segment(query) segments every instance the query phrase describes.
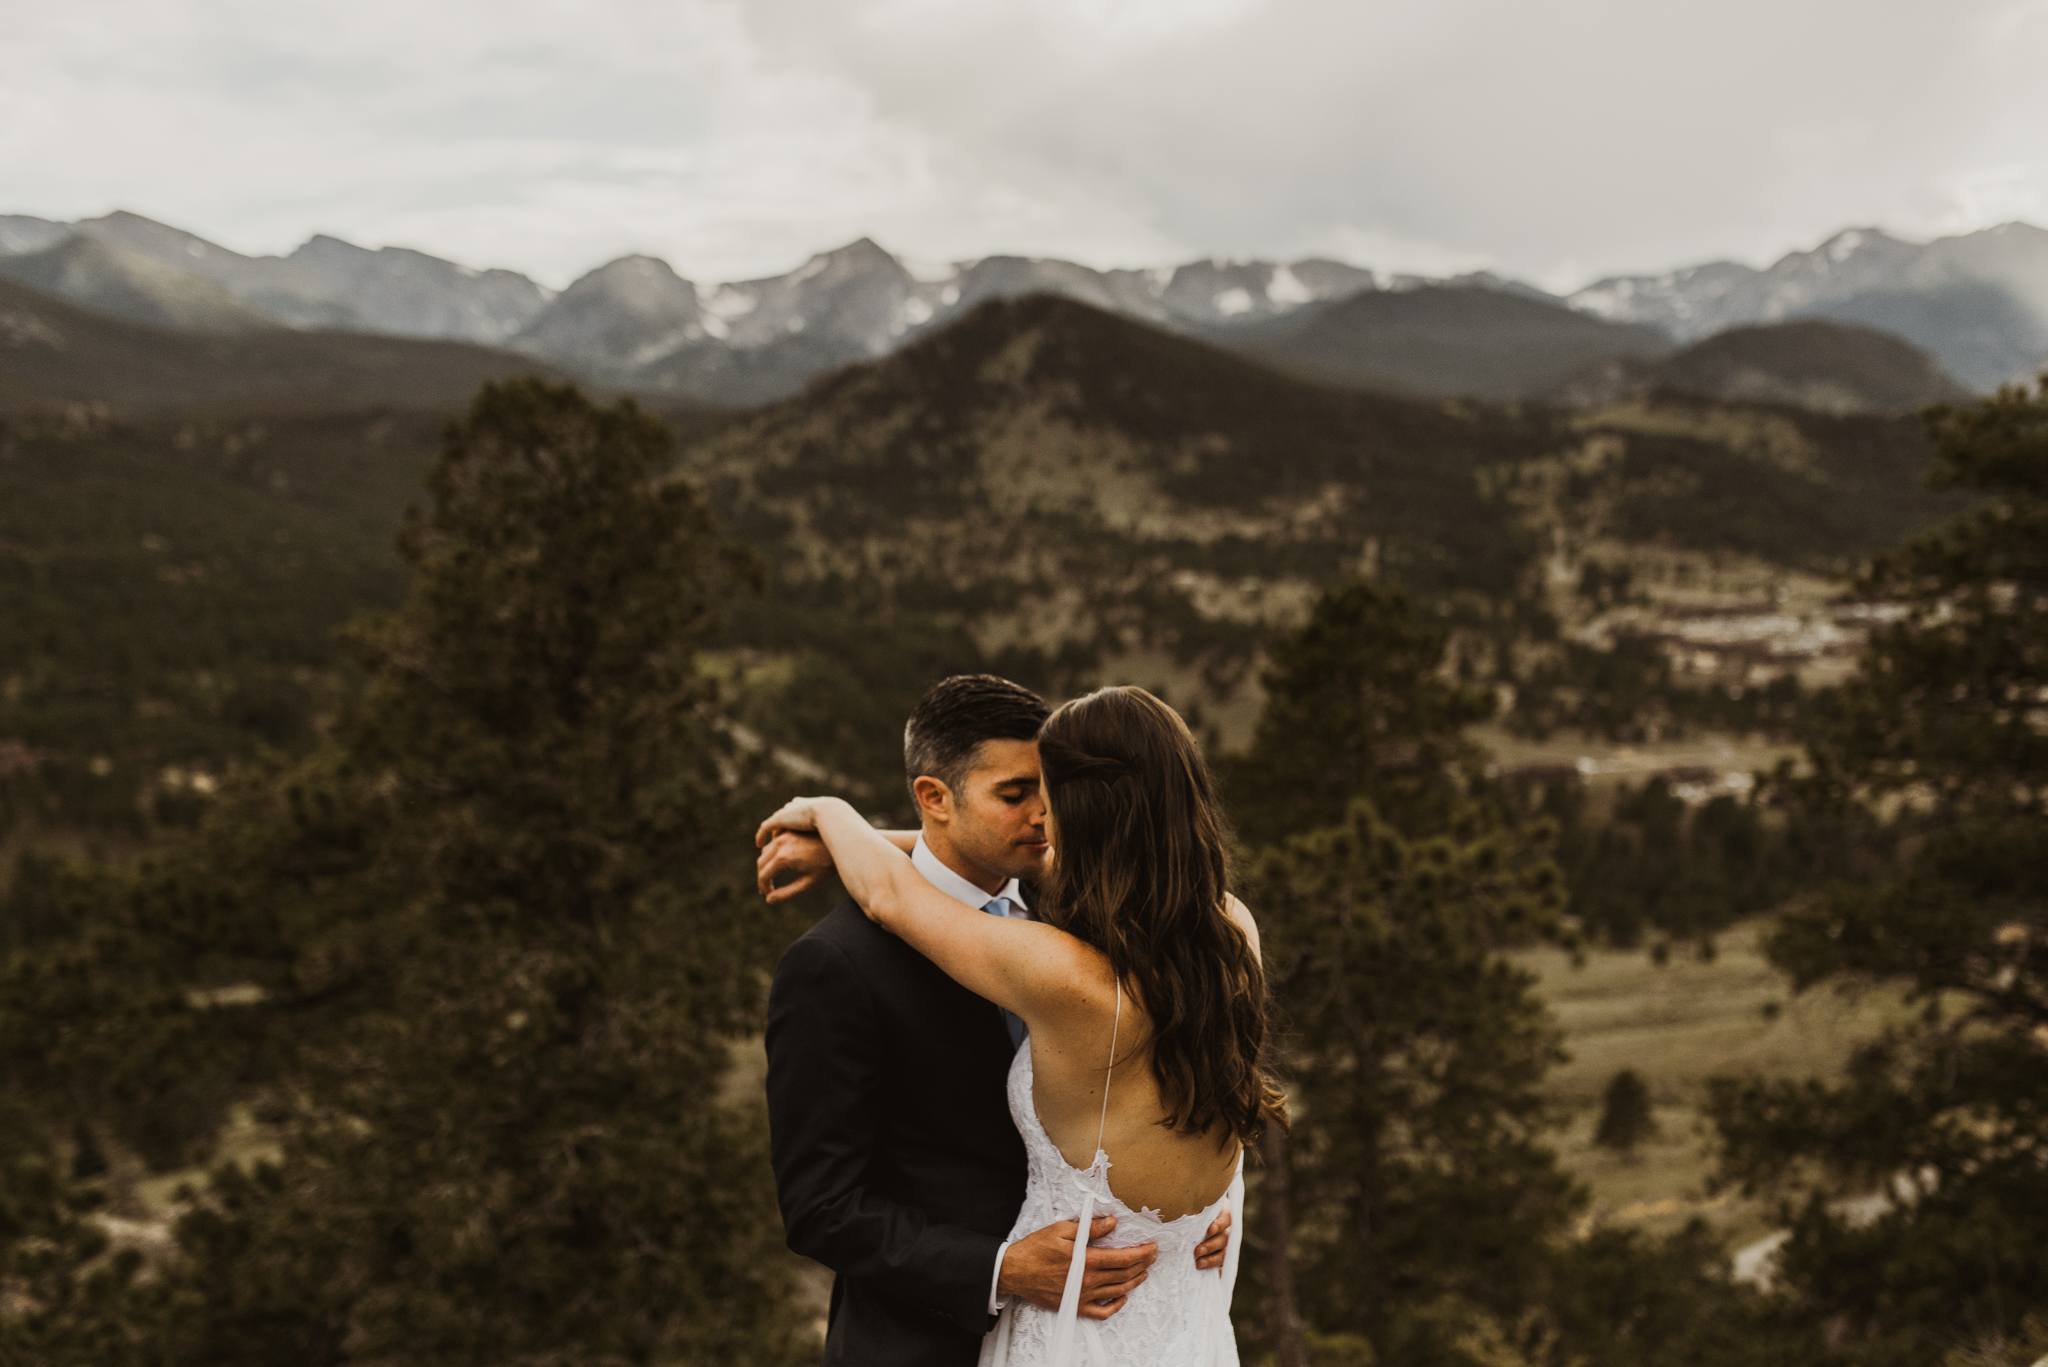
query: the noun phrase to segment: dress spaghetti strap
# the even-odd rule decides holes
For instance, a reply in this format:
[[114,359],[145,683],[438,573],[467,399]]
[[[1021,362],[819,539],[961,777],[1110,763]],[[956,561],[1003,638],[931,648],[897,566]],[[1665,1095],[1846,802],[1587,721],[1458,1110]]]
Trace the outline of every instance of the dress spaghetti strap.
[[[1074,1246],[1052,1339],[1050,1359],[1051,1367],[1071,1367],[1074,1341],[1078,1327],[1080,1294],[1096,1198],[1092,1189],[1084,1192]],[[1097,1141],[1090,1165],[1106,1156],[1101,1143],[1106,1133],[1106,1115],[1120,1029],[1121,1001],[1121,982],[1116,981],[1116,1005]],[[1090,1339],[1091,1348],[1098,1346]]]
[[1106,1114],[1110,1088],[1113,1080],[1114,1065],[1120,1028],[1121,1000],[1120,978],[1115,984],[1116,1001],[1110,1052],[1106,1070],[1104,1094],[1099,1118],[1097,1143],[1095,1149],[1095,1156],[1103,1156],[1102,1142],[1106,1131]]

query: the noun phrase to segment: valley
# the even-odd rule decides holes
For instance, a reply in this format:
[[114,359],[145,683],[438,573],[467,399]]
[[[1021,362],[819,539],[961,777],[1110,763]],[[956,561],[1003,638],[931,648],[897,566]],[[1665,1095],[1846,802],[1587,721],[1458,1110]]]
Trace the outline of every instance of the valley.
[[[1710,1077],[1741,1073],[1784,1079],[1836,1078],[1857,1046],[1913,1014],[1893,992],[1792,994],[1784,977],[1762,957],[1760,941],[1768,923],[1744,922],[1715,937],[1713,958],[1681,950],[1660,965],[1649,953],[1593,949],[1577,964],[1564,952],[1544,947],[1510,955],[1519,966],[1537,975],[1537,989],[1563,1028],[1569,1060],[1546,1078],[1545,1095],[1558,1109],[1560,1124],[1554,1142],[1567,1169],[1591,1190],[1591,1203],[1581,1218],[1580,1234],[1605,1225],[1669,1234],[1696,1217],[1717,1228],[1732,1251],[1755,1243],[1774,1228],[1775,1213],[1765,1200],[1711,1187],[1711,1131],[1702,1110]],[[1592,1142],[1604,1088],[1623,1068],[1635,1070],[1649,1085],[1658,1132],[1630,1154],[1604,1149]]]
[[[745,412],[651,400],[680,433],[678,472],[703,486],[731,532],[760,555],[766,592],[731,611],[720,650],[750,726],[878,799],[895,791],[890,736],[925,678],[948,669],[996,669],[1060,696],[1115,677],[1159,687],[1222,749],[1243,746],[1259,708],[1262,641],[1301,620],[1319,587],[1358,574],[1405,587],[1447,624],[1456,669],[1495,688],[1507,767],[1550,767],[1553,744],[1650,750],[1705,735],[1783,737],[1797,696],[1841,677],[1876,610],[1843,597],[1843,575],[1861,559],[1963,506],[1919,485],[1927,451],[1913,419],[1651,394],[1578,410],[1376,394],[1309,383],[1188,338],[1053,296],[994,301],[891,356],[824,377],[795,399]],[[0,303],[29,340],[0,350],[4,510],[11,660],[1,733],[15,743],[7,784],[110,831],[145,832],[157,818],[164,772],[214,772],[312,732],[349,675],[330,633],[354,613],[393,601],[404,583],[389,541],[447,414],[488,377],[532,369],[530,360],[464,343],[286,331],[202,339],[100,316],[0,281]]]

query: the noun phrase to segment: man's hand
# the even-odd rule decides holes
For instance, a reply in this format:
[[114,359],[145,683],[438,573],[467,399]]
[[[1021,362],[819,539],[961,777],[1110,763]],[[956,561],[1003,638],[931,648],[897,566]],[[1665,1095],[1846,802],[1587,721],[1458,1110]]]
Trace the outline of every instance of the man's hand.
[[1209,1228],[1204,1240],[1195,1249],[1196,1266],[1201,1270],[1215,1270],[1222,1268],[1228,1243],[1228,1233],[1232,1224],[1232,1212],[1226,1204]]
[[[1005,1252],[996,1290],[1001,1297],[1017,1296],[1047,1311],[1059,1310],[1078,1229],[1078,1220],[1070,1219],[1043,1228],[1010,1245]],[[1122,1308],[1131,1291],[1146,1279],[1148,1267],[1157,1259],[1156,1243],[1123,1248],[1087,1250],[1078,1314],[1089,1319],[1106,1320]],[[1116,1217],[1103,1215],[1092,1220],[1090,1240],[1102,1238],[1115,1228]]]
[[757,859],[757,888],[771,906],[789,900],[817,886],[834,872],[834,864],[823,841],[813,834],[782,831],[767,839]]

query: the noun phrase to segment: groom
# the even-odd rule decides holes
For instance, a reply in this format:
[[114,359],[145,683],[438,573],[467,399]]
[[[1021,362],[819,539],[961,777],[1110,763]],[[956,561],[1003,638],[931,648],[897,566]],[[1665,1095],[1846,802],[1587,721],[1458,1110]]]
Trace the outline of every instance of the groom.
[[[1057,1309],[1078,1225],[1071,1219],[1005,1243],[1027,1186],[1025,1151],[1008,1112],[1006,1080],[1023,1022],[950,980],[924,957],[873,923],[849,899],[791,945],[776,969],[769,1002],[767,1083],[775,1174],[790,1247],[835,1271],[824,1360],[828,1367],[970,1367],[994,1316],[1010,1297]],[[905,729],[905,769],[922,824],[910,857],[936,888],[990,915],[1030,916],[1031,882],[1043,874],[1049,851],[1035,737],[1049,710],[1031,691],[991,675],[963,675],[941,680],[922,699]],[[1081,1313],[1102,1320],[1117,1312],[1157,1255],[1150,1245],[1088,1251]],[[779,901],[817,882],[829,865],[816,839],[783,833],[761,853],[761,886]],[[1220,1264],[1227,1213],[1196,1252],[1201,1266]],[[1097,1218],[1087,1237],[1100,1239],[1116,1222]]]

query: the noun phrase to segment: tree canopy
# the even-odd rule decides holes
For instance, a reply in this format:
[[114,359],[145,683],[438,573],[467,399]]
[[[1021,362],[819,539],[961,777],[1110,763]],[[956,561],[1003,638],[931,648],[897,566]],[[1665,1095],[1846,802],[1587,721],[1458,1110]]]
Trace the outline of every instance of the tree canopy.
[[1455,789],[1455,770],[1477,753],[1463,737],[1463,728],[1492,714],[1491,695],[1447,678],[1443,667],[1449,630],[1425,617],[1403,593],[1360,580],[1336,585],[1317,598],[1304,625],[1274,641],[1263,681],[1268,696],[1249,752],[1226,759],[1222,767],[1235,821],[1249,844],[1258,845],[1345,822],[1351,801],[1363,796],[1404,831],[1440,826]]
[[1858,673],[1839,689],[1809,739],[1812,802],[1871,805],[1890,814],[1897,834],[1884,859],[1786,914],[1770,951],[1801,987],[1897,982],[1924,1008],[1919,1019],[1867,1044],[1837,1084],[1723,1080],[1713,1100],[1727,1179],[1782,1195],[1792,1234],[1781,1255],[1782,1285],[1807,1313],[1829,1325],[1844,1360],[1867,1365],[1922,1362],[1968,1348],[1986,1362],[2027,1361],[2025,1312],[2048,1304],[2048,892],[2048,394],[2010,389],[1972,408],[1931,410],[1935,485],[1977,492],[1983,505],[1876,563],[1862,587],[1898,616],[1874,632]]

